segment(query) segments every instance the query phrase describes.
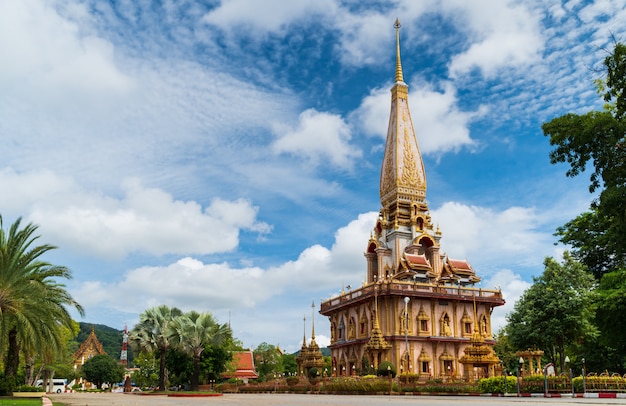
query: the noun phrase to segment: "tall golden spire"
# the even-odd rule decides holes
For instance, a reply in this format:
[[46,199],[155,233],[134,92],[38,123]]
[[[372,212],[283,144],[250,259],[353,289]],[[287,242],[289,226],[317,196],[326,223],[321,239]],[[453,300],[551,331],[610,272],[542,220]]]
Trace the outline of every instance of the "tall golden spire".
[[314,312],[315,308],[314,299],[312,302],[312,337],[312,341],[316,340],[315,339],[315,335],[314,318]]
[[396,59],[395,82],[391,89],[391,110],[380,179],[380,191],[381,203],[385,217],[385,223],[396,229],[415,225],[418,212],[425,213],[427,209],[425,201],[426,193],[426,178],[422,158],[417,141],[408,103],[408,85],[404,82],[400,56],[400,45],[399,34],[400,24],[397,18],[394,25],[396,32]]
[[403,82],[403,76],[401,62],[400,52],[400,48],[399,29],[402,27],[397,17],[394,26],[396,30],[396,63],[395,82]]

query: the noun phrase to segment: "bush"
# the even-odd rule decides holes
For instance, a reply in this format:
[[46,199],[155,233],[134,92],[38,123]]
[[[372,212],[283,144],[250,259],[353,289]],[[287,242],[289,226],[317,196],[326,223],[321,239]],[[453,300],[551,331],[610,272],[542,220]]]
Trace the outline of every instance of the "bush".
[[308,370],[308,374],[309,378],[313,378],[314,379],[318,377],[319,375],[319,371],[316,367],[312,367]]
[[15,392],[42,392],[45,390],[44,389],[40,387],[36,387],[28,385],[20,385],[22,386],[18,386],[15,390]]
[[[372,393],[379,392],[389,392],[390,384],[388,379],[383,378],[363,379],[355,377],[350,377],[348,378],[338,378],[325,382],[323,386],[323,391],[336,392],[368,392]],[[394,390],[397,390],[397,386],[394,381]]]
[[396,371],[395,367],[391,362],[387,361],[383,361],[378,367],[377,374],[380,376],[382,376],[387,377],[390,373],[393,379],[396,375]]
[[480,393],[497,393],[502,394],[506,392],[511,393],[517,391],[517,378],[513,376],[507,376],[505,384],[505,378],[500,376],[494,376],[496,377],[483,378],[479,380],[478,385],[478,389]]
[[14,392],[16,385],[15,379],[2,376],[0,379],[0,396],[11,396],[12,392]]

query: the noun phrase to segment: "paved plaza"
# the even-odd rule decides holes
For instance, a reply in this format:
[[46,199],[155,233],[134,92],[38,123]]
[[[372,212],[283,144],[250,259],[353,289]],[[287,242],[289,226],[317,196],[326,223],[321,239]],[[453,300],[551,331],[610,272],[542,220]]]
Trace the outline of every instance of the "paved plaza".
[[600,405],[625,404],[624,399],[557,398],[529,397],[505,397],[465,396],[381,396],[322,395],[274,394],[227,394],[220,396],[195,398],[191,397],[173,397],[150,395],[151,396],[117,393],[70,393],[66,394],[52,394],[48,397],[55,402],[60,402],[70,406],[103,406],[107,405],[124,406],[141,406],[208,405],[249,406],[303,406],[326,405],[349,406],[400,406],[404,405],[437,406],[453,405],[500,406],[531,403],[538,405],[582,405],[587,404]]

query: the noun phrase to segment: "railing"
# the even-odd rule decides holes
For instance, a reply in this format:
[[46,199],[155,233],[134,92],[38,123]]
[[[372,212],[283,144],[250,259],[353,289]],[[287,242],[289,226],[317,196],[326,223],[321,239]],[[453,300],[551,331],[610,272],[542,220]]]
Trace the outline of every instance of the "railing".
[[374,296],[375,294],[382,295],[397,294],[401,295],[414,293],[419,295],[448,297],[451,299],[461,296],[467,299],[474,297],[478,299],[491,299],[495,300],[502,299],[502,292],[499,290],[494,290],[470,287],[466,287],[406,282],[382,282],[380,283],[372,283],[357,289],[344,292],[340,295],[329,299],[321,303],[321,310],[324,311],[337,305],[364,297]]

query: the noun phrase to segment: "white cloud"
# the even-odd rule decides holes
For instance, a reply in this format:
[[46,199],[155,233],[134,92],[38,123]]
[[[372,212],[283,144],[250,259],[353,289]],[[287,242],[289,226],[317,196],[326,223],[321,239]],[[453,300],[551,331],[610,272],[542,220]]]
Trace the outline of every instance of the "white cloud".
[[452,77],[457,77],[466,73],[475,68],[479,69],[485,77],[493,77],[502,67],[514,67],[527,66],[539,61],[544,47],[544,39],[541,33],[541,13],[535,13],[525,5],[495,0],[488,1],[480,0],[467,1],[463,0],[449,0],[442,3],[442,11],[455,19],[468,22],[465,26],[459,23],[458,28],[465,27],[468,34],[469,47],[463,52],[452,59],[449,65],[449,72]]
[[[60,16],[55,8],[55,2],[45,2],[34,0],[0,2],[0,53],[5,61],[12,62],[0,64],[0,87],[18,85],[22,87],[26,86],[32,90],[37,89],[39,97],[45,95],[48,90],[62,88],[73,93],[91,93],[95,90],[99,92],[123,91],[131,85],[130,79],[118,69],[114,60],[114,48],[111,43],[88,33],[81,32],[81,27],[74,22]],[[88,14],[78,9],[82,6],[73,5],[75,16]]]
[[288,153],[303,157],[317,165],[321,158],[325,158],[335,165],[341,168],[351,168],[354,159],[361,156],[361,151],[350,144],[351,132],[349,127],[340,116],[323,112],[319,112],[314,109],[308,109],[300,114],[297,128],[293,129],[277,122],[274,126],[274,131],[278,136],[272,147],[275,153]]
[[227,31],[233,30],[252,29],[268,32],[276,32],[284,30],[287,26],[300,19],[309,18],[313,15],[332,15],[336,9],[334,0],[303,0],[299,1],[269,0],[262,2],[254,0],[232,0],[223,3],[203,17],[206,22],[218,26]]
[[83,282],[74,294],[79,302],[85,306],[105,305],[127,311],[139,312],[148,307],[163,303],[183,309],[205,308],[217,311],[228,309],[239,309],[255,307],[275,296],[283,294],[286,290],[309,291],[339,290],[342,284],[355,284],[364,280],[366,265],[363,255],[369,234],[375,223],[377,212],[361,214],[358,218],[336,232],[334,245],[330,250],[317,244],[302,251],[297,259],[265,270],[257,267],[235,268],[226,263],[204,263],[196,259],[187,257],[166,266],[143,267],[128,271],[122,279],[112,283],[93,281]]
[[[438,92],[431,85],[415,81],[410,87],[409,99],[410,109],[415,130],[421,152],[425,154],[435,154],[458,150],[463,147],[473,148],[477,142],[470,137],[469,124],[475,119],[483,116],[487,108],[481,107],[477,112],[466,112],[460,111],[457,105],[458,101],[455,88],[449,81],[442,84],[443,92]],[[351,114],[350,121],[358,125],[361,130],[369,135],[379,136],[384,139],[386,137],[387,125],[389,118],[389,89],[378,88],[373,90],[362,101],[358,109]]]
[[508,269],[503,269],[494,274],[487,280],[483,281],[484,286],[500,288],[506,301],[505,305],[494,308],[491,318],[492,327],[492,331],[496,332],[507,324],[506,317],[514,308],[515,304],[526,290],[532,285],[529,282],[522,280],[521,276]]
[[452,258],[467,258],[477,269],[480,276],[482,266],[502,268],[504,266],[539,266],[545,256],[553,252],[551,231],[543,231],[545,224],[550,220],[537,213],[534,208],[520,207],[512,207],[499,211],[487,207],[469,206],[455,202],[446,202],[440,207],[431,211],[433,221],[440,225],[443,236],[441,244],[443,250]]
[[196,202],[175,200],[168,192],[155,188],[145,188],[137,179],[129,179],[122,184],[122,198],[106,196],[79,188],[72,180],[59,177],[49,171],[33,172],[22,175],[6,169],[0,172],[0,184],[11,188],[12,192],[0,195],[0,205],[14,215],[20,215],[40,226],[46,238],[65,248],[106,258],[122,258],[133,252],[142,252],[154,255],[195,253],[207,254],[234,250],[238,246],[240,230],[247,230],[262,233],[271,232],[271,226],[256,219],[258,209],[245,199],[231,201],[215,198],[208,207],[204,208]]

